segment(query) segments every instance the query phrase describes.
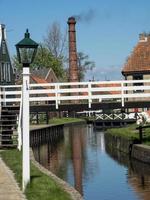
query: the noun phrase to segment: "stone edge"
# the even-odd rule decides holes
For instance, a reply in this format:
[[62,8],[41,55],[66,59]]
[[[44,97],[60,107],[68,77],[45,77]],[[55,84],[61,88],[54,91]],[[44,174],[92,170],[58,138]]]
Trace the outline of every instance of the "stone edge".
[[132,153],[131,156],[136,159],[140,161],[145,163],[150,164],[150,147],[146,145],[140,144],[134,144],[132,149]]
[[72,200],[83,200],[83,198],[77,190],[71,186],[69,184],[58,177],[50,171],[45,168],[36,161],[34,157],[32,149],[30,147],[30,157],[32,161],[33,164],[41,171],[52,178],[56,183],[64,189],[64,191],[65,191],[71,196]]
[[[135,143],[131,140],[127,138],[116,136],[114,136],[107,132],[105,135],[105,139],[109,142],[106,144],[111,146],[111,147],[116,149],[122,152],[129,154],[131,157],[144,163],[150,164],[150,146],[142,144],[137,144]],[[110,142],[111,139],[111,144]]]

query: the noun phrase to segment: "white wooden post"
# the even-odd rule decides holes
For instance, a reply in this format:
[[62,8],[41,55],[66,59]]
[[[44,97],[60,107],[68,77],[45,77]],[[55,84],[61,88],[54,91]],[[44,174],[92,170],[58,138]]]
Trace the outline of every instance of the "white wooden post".
[[30,183],[30,161],[29,144],[30,144],[29,141],[29,67],[23,67],[23,92],[22,96],[23,110],[22,120],[23,132],[23,191],[24,191],[28,183],[29,181]]
[[58,104],[60,103],[59,98],[58,89],[59,91],[59,86],[56,82],[55,89],[56,93],[55,91],[56,102],[55,100],[56,104],[56,109],[58,109]]
[[122,107],[124,107],[124,84],[125,83],[121,82],[121,97]]
[[91,101],[92,103],[91,94],[91,83],[89,81],[88,86],[88,103],[90,109],[91,107]]
[[58,82],[57,84],[57,101],[59,106],[60,102],[60,91],[59,93],[60,87]]
[[5,88],[3,88],[3,106],[6,106],[6,99]]

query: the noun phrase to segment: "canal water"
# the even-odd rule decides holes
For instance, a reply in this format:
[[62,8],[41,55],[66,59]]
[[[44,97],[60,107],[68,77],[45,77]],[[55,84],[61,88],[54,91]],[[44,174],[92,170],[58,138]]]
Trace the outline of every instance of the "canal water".
[[54,173],[61,178],[69,183],[77,189],[83,196],[85,200],[150,200],[150,166],[137,161],[129,159],[127,155],[118,152],[108,148],[105,143],[104,132],[94,131],[92,126],[80,125],[81,126],[64,127],[64,137],[62,141],[56,142],[52,145],[49,141],[47,144],[43,144],[39,146],[35,146],[33,150],[36,160],[46,168]]

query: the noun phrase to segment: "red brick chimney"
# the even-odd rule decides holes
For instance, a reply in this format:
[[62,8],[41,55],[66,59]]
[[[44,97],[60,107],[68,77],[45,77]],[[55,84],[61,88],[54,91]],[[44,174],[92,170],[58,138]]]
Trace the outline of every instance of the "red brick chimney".
[[69,35],[69,81],[72,82],[77,82],[79,81],[78,74],[78,67],[77,58],[76,41],[76,32],[75,27],[76,21],[74,17],[70,17],[69,19],[68,17],[68,22],[67,22],[69,27],[69,31],[68,29]]

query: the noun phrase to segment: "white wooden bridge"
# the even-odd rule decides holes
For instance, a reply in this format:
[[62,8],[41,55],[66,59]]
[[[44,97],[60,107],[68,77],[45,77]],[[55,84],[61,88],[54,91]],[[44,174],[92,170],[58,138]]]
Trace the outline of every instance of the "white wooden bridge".
[[[150,80],[144,80],[122,81],[108,81],[84,82],[60,83],[38,84],[29,84],[29,69],[25,67],[23,74],[23,85],[18,85],[0,86],[0,147],[13,146],[14,144],[13,138],[14,136],[14,132],[13,130],[15,126],[17,129],[18,141],[17,143],[19,151],[23,145],[23,189],[30,179],[30,168],[29,143],[30,139],[29,132],[29,107],[36,106],[39,108],[43,109],[42,105],[44,105],[47,111],[50,105],[54,105],[56,110],[59,110],[59,107],[66,105],[65,110],[67,110],[69,106],[75,105],[77,109],[77,107],[81,107],[81,109],[85,109],[83,105],[88,105],[88,109],[94,109],[91,107],[95,104],[99,105],[104,103],[109,105],[110,102],[114,104],[119,108],[125,108],[128,102],[134,102],[134,106],[136,102],[144,103],[143,104],[146,108],[147,106],[145,102],[150,102]],[[17,106],[20,110],[18,117],[18,125],[16,125],[16,119],[14,114],[10,113],[10,109],[16,108]]]
[[[121,80],[123,81],[107,81],[85,82],[60,83],[38,84],[31,84],[26,86],[29,90],[30,95],[29,100],[32,105],[51,104],[55,104],[56,109],[58,109],[59,105],[67,104],[68,105],[74,102],[79,105],[82,103],[88,104],[88,107],[91,108],[91,104],[103,102],[117,102],[121,104],[124,108],[125,102],[148,101],[150,100],[150,80],[133,80],[127,81]],[[22,85],[11,85],[7,86],[0,86],[0,105],[5,106],[10,105],[11,102],[14,105],[20,105],[22,97]]]

